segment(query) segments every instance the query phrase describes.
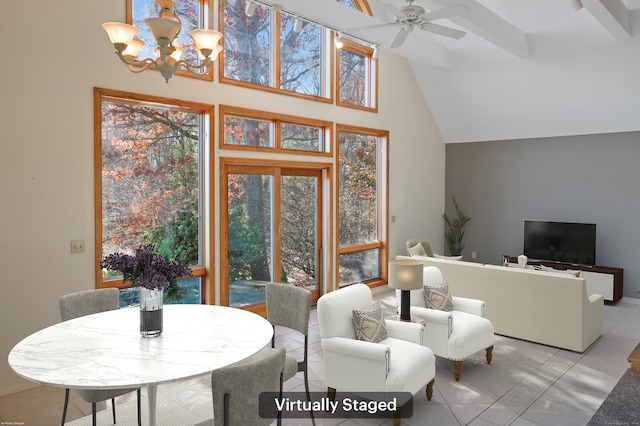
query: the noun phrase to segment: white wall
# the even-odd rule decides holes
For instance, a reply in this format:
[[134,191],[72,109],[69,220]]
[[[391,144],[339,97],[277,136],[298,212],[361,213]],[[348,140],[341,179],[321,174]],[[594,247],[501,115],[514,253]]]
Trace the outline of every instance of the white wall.
[[[100,1],[61,0],[56,2],[10,2],[4,6],[6,21],[0,28],[6,60],[0,70],[2,97],[0,108],[0,285],[2,292],[0,303],[0,396],[31,386],[12,372],[6,360],[11,348],[24,337],[59,320],[57,300],[61,294],[94,288],[93,99],[93,87],[100,87],[149,94],[205,103],[234,105],[320,119],[390,131],[390,211],[397,221],[390,225],[390,256],[404,253],[404,239],[415,237],[429,238],[436,249],[443,246],[441,213],[444,207],[444,171],[445,149],[442,139],[405,59],[384,52],[380,60],[379,114],[375,114],[273,94],[176,76],[168,84],[155,72],[132,74],[120,63],[100,25],[104,21],[125,21],[125,0]],[[87,251],[82,254],[70,254],[70,240],[85,239]],[[218,269],[214,259],[214,276]]]

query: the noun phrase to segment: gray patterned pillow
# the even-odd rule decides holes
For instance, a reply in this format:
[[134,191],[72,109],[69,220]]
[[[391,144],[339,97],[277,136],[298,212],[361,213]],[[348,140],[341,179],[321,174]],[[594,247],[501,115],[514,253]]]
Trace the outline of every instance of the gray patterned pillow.
[[417,243],[416,245],[407,249],[409,253],[410,256],[427,256],[427,254],[424,248],[421,243]]
[[433,286],[424,285],[424,293],[426,305],[427,308],[435,309],[445,311],[453,311],[453,302],[448,288],[448,284],[445,280],[444,282]]
[[353,310],[353,322],[357,339],[377,343],[388,337],[385,322],[383,317],[382,308],[379,302],[375,301],[368,307],[362,310]]

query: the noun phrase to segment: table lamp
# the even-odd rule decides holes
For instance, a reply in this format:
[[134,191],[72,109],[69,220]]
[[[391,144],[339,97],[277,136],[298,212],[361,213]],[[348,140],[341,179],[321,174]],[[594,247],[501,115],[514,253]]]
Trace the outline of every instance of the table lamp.
[[391,260],[389,263],[389,287],[396,289],[401,290],[400,321],[411,321],[410,310],[410,291],[413,290],[421,289],[423,285],[423,263],[419,261],[409,260]]

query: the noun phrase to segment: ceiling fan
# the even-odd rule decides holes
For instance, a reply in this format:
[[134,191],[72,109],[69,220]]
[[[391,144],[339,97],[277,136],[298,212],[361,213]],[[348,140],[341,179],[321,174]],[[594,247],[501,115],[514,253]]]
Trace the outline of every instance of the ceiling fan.
[[404,42],[411,31],[416,27],[422,30],[427,31],[450,38],[458,39],[464,36],[466,32],[432,23],[431,21],[463,13],[467,8],[460,4],[429,12],[423,7],[417,4],[414,4],[414,0],[407,0],[407,5],[399,8],[391,4],[383,3],[380,5],[394,16],[393,21],[386,24],[375,25],[353,28],[348,30],[357,30],[370,29],[391,26],[395,26],[399,28],[389,46],[391,48],[400,47]]

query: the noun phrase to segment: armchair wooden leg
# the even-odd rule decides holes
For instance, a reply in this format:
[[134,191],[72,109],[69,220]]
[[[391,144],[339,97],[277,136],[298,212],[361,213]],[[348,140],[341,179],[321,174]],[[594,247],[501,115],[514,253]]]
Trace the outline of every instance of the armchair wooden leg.
[[401,405],[399,408],[398,406],[394,414],[393,423],[394,426],[400,426],[401,424],[402,411],[403,407]]
[[454,376],[456,381],[459,381],[461,373],[461,371],[462,361],[453,361],[454,371]]
[[431,401],[433,394],[433,387],[435,380],[435,378],[434,378],[427,384],[426,389],[426,396],[428,401]]
[[327,392],[327,396],[331,401],[335,401],[336,393],[336,389],[331,387],[328,387]]
[[493,346],[492,346],[486,349],[486,359],[488,364],[491,364],[492,358],[492,356]]

